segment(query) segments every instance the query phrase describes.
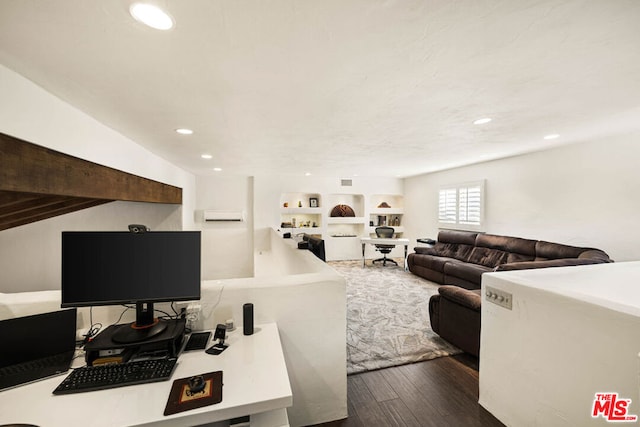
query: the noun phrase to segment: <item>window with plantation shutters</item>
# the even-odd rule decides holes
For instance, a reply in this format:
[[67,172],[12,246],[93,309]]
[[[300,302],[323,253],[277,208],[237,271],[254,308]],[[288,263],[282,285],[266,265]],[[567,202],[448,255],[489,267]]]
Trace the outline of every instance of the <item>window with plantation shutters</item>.
[[483,215],[484,181],[462,184],[441,188],[439,192],[438,217],[440,226],[444,228],[449,228],[475,230],[479,230],[482,225]]
[[457,220],[457,192],[456,188],[451,188],[447,189],[441,189],[439,193],[439,222],[444,223],[449,223],[455,224]]

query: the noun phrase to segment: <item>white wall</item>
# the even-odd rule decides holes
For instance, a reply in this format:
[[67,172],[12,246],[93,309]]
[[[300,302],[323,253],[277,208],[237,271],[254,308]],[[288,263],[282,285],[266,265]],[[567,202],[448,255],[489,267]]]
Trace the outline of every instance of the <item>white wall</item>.
[[[194,219],[197,227],[202,233],[202,280],[248,277],[254,277],[253,260],[253,178],[240,176],[217,176],[197,176],[196,181],[196,207]],[[241,211],[245,213],[245,220],[241,222],[205,222],[203,218],[203,210],[234,211]]]
[[194,227],[193,214],[195,202],[195,177],[152,153],[10,70],[0,65],[0,132],[58,151],[154,180],[183,188],[183,206],[118,202],[100,206],[0,232],[0,292],[13,292],[21,290],[54,289],[59,287],[59,265],[60,231],[67,230],[90,229],[125,230],[129,223],[143,223],[152,229],[190,229]]
[[606,251],[613,259],[620,261],[640,259],[640,228],[638,222],[640,199],[635,193],[640,179],[640,141],[638,136],[621,135],[584,143],[565,146],[555,149],[409,178],[405,181],[405,216],[406,234],[408,238],[436,237],[438,231],[437,212],[439,186],[486,179],[485,232],[544,240],[579,246],[595,247]]
[[0,231],[0,292],[21,292],[60,289],[61,271],[61,231],[85,231],[90,230],[113,231],[126,231],[129,223],[144,224],[153,230],[181,230],[181,210],[179,205],[120,202],[110,203],[37,222],[23,226]]

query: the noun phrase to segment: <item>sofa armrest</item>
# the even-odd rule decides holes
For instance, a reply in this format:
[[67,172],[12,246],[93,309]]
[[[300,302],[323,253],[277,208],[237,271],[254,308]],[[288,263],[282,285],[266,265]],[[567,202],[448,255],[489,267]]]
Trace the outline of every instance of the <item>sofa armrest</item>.
[[481,308],[481,299],[480,290],[470,290],[456,286],[450,285],[446,285],[439,287],[438,291],[442,298],[445,298],[460,305],[479,312]]
[[497,266],[494,271],[506,271],[528,269],[544,268],[553,267],[572,266],[596,264],[609,262],[604,260],[595,258],[562,258],[564,259],[559,259],[540,261],[531,261],[507,263],[503,264]]
[[419,246],[414,248],[415,253],[420,254],[434,255],[438,255],[438,251],[434,250],[436,249],[432,247],[421,247]]

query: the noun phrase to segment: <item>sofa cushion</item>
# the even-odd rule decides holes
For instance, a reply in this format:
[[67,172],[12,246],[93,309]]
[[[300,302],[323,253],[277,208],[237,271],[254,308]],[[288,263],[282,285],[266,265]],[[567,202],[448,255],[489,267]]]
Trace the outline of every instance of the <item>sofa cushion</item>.
[[589,248],[581,253],[578,258],[582,260],[594,260],[599,261],[602,263],[610,263],[614,261],[604,252],[598,249],[593,249]]
[[455,259],[463,261],[467,261],[471,252],[474,248],[472,246],[464,244],[449,243],[445,243],[437,242],[433,249],[436,255]]
[[438,235],[438,240],[432,249],[434,254],[463,261],[467,261],[470,254],[475,244],[475,241],[478,234],[479,233],[453,230],[441,230]]
[[583,248],[549,242],[543,241],[538,241],[536,245],[536,260],[560,259],[569,258],[578,258],[582,252],[586,251],[588,248]]
[[437,253],[434,248],[435,247],[429,247],[419,246],[414,248],[414,252],[418,254],[424,254],[433,255],[437,255]]
[[481,283],[481,275],[486,272],[493,271],[493,268],[481,265],[461,262],[449,262],[444,265],[444,271],[445,275],[459,278],[472,283]]
[[611,262],[607,260],[576,258],[570,258],[566,259],[559,259],[547,260],[529,261],[500,264],[494,271],[507,271],[529,269],[534,269],[554,267],[588,265]]
[[481,290],[468,290],[453,286],[443,285],[438,290],[439,294],[461,305],[476,311],[480,311],[481,307]]
[[487,234],[478,234],[476,241],[476,246],[481,247],[499,250],[508,253],[508,259],[504,262],[514,262],[531,261],[535,259],[536,251],[536,240],[525,239],[516,237],[502,236]]
[[467,262],[480,265],[487,267],[494,268],[500,264],[505,263],[508,257],[508,253],[500,250],[495,249],[491,249],[483,247],[476,247],[472,250]]
[[436,324],[437,332],[442,338],[458,347],[462,350],[477,356],[479,356],[481,320],[480,304],[481,302],[480,291],[469,291],[453,286],[441,286],[438,294],[432,296],[429,301],[431,322]]
[[441,230],[438,234],[438,242],[445,243],[465,244],[466,245],[474,246],[478,233],[474,232],[461,231],[451,230]]
[[423,267],[439,272],[444,272],[444,267],[447,262],[456,262],[457,260],[443,256],[429,255],[422,254],[421,256],[417,257],[416,256],[412,257],[412,264],[416,266]]

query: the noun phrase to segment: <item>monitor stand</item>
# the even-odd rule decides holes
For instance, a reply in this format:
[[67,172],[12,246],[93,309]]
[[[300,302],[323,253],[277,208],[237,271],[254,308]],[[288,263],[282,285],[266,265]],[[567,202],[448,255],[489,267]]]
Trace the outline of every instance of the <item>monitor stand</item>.
[[117,325],[118,329],[114,333],[111,339],[116,343],[126,344],[131,343],[138,343],[146,341],[160,334],[166,330],[167,326],[167,322],[154,317],[154,308],[153,303],[141,302],[136,302],[136,321],[130,324]]
[[123,329],[130,330],[131,328],[129,324],[124,324],[112,325],[108,327],[85,345],[85,358],[88,365],[92,365],[95,360],[107,357],[113,355],[118,355],[127,353],[132,354],[155,352],[165,353],[169,357],[177,357],[183,344],[186,319],[176,319],[174,320],[164,320],[160,322],[165,325],[165,329],[161,332],[142,341],[126,343],[122,343],[114,341],[114,335]]

